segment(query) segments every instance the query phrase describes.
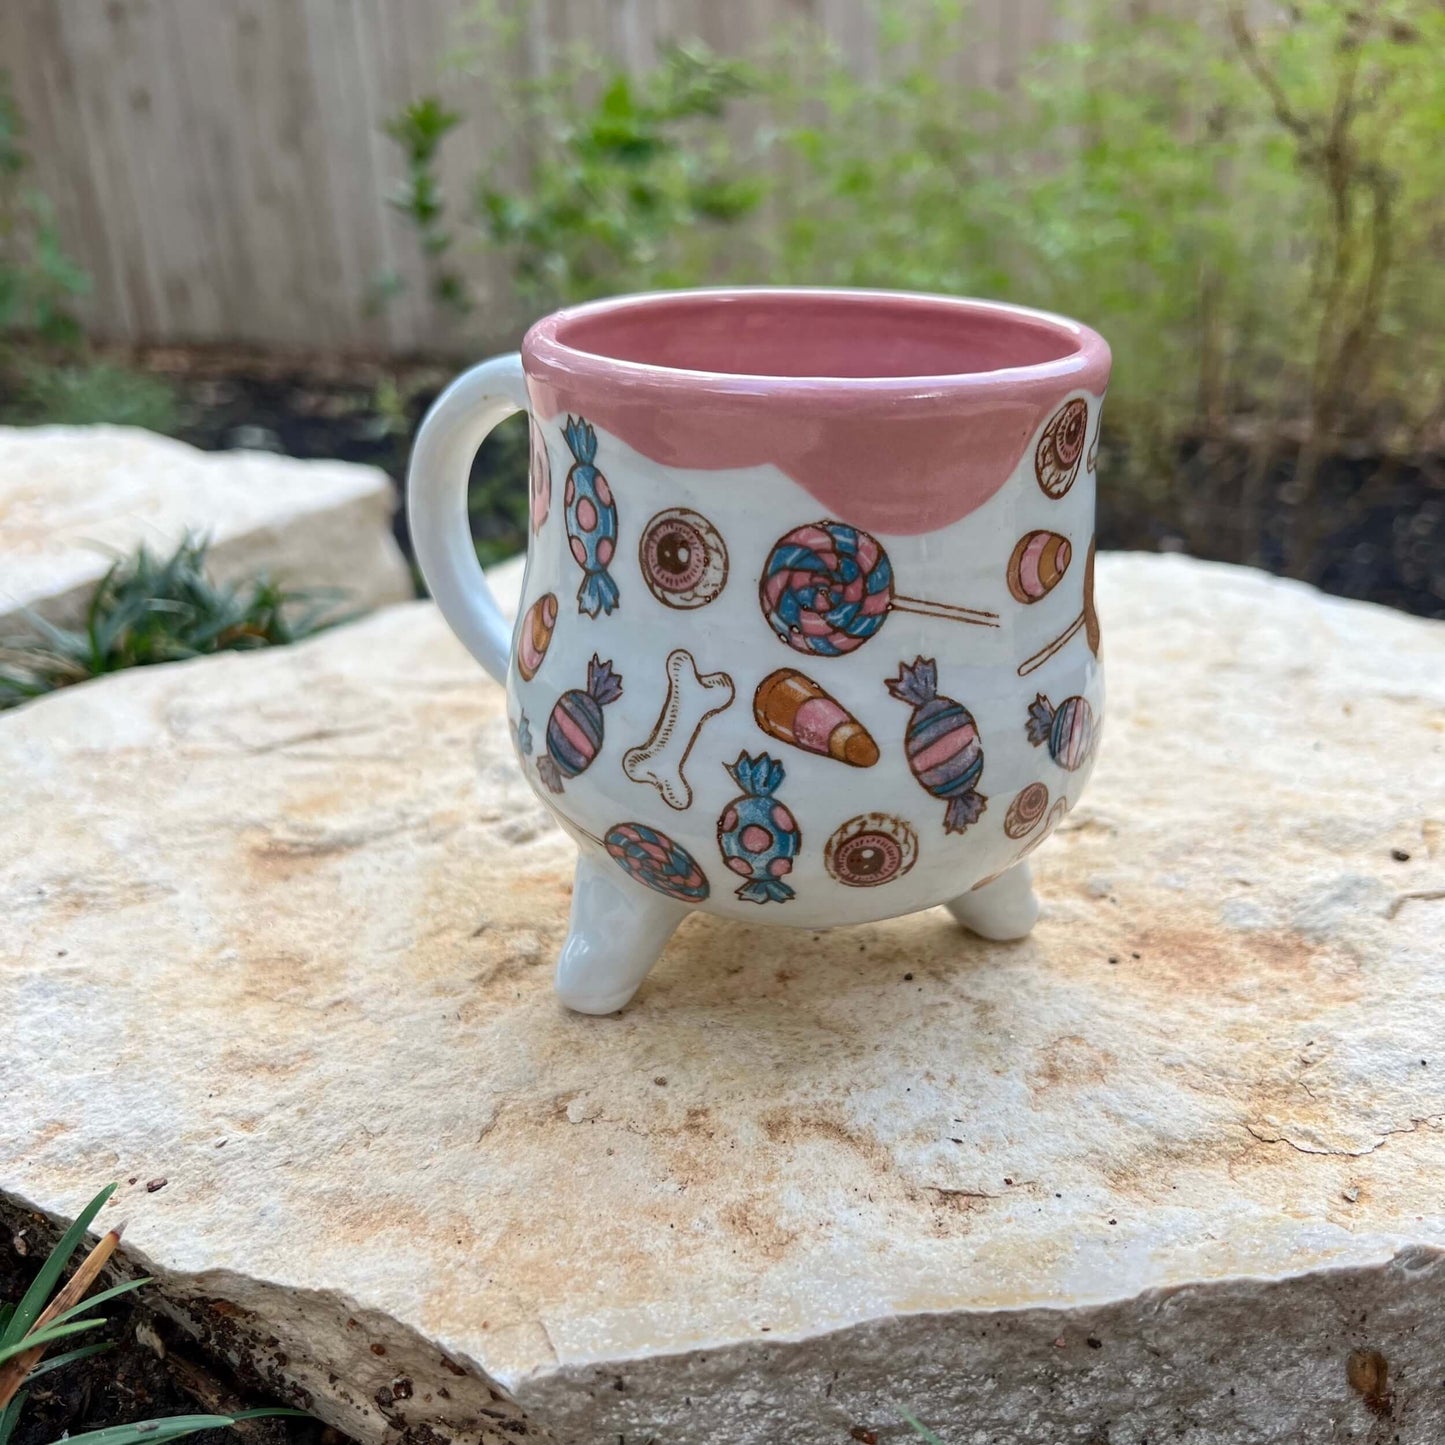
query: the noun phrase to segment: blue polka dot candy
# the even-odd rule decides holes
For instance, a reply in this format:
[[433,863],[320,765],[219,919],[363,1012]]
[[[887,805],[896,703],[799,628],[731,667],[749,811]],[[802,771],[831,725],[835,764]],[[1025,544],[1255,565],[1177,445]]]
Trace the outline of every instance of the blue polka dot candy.
[[773,796],[785,779],[784,766],[766,754],[750,757],[743,751],[734,764],[724,766],[744,793],[727,805],[718,822],[718,843],[727,867],[744,880],[736,891],[737,898],[762,904],[772,901],[785,902],[795,897],[793,888],[782,880],[790,872],[801,845],[801,834],[790,810]]

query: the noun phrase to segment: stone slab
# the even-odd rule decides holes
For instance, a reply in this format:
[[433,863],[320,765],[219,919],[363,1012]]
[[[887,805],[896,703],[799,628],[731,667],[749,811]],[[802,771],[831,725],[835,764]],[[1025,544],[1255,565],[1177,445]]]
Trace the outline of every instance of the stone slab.
[[219,580],[248,580],[263,572],[291,586],[343,588],[347,610],[366,610],[414,596],[410,573],[390,531],[396,493],[385,473],[375,468],[337,461],[304,461],[261,452],[206,452],[135,427],[0,428],[0,637],[26,631],[26,609],[61,625],[73,624],[116,555],[133,552],[141,543],[165,555],[188,533],[211,536],[210,567]]
[[427,1429],[454,1440],[760,1445],[906,1440],[902,1406],[954,1445],[1006,1442],[1439,1442],[1445,1410],[1445,628],[1244,571],[1174,558],[1102,556],[1097,575],[1110,687],[1105,743],[1091,789],[1035,862],[1045,913],[1029,941],[991,945],[957,932],[943,911],[815,936],[694,916],[625,1014],[593,1020],[557,1008],[548,974],[564,931],[572,853],[513,765],[500,694],[464,656],[427,603],[399,607],[296,647],[126,673],[40,701],[0,719],[7,805],[0,833],[0,1005],[12,1023],[0,1064],[0,1188],[9,1200],[68,1215],[115,1176],[128,1253],[191,1328],[364,1442]]

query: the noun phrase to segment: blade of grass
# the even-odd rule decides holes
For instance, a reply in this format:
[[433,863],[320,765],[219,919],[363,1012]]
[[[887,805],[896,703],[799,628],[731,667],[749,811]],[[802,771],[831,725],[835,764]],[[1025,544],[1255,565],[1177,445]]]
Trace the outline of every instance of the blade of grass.
[[945,1445],[941,1439],[906,1409],[895,1404],[894,1407],[902,1418],[919,1437],[930,1445]]
[[137,1289],[151,1282],[150,1277],[143,1277],[127,1281],[92,1296],[63,1310],[52,1317],[47,1323],[57,1324],[66,1322],[81,1315],[114,1298]]
[[56,1293],[40,1314],[32,1328],[15,1347],[20,1352],[4,1364],[4,1354],[0,1351],[0,1404],[7,1402],[18,1390],[31,1370],[38,1363],[55,1328],[83,1307],[84,1296],[118,1245],[123,1225],[108,1231],[90,1251],[71,1277]]
[[7,1445],[14,1431],[21,1410],[27,1397],[26,1392],[21,1392],[7,1406],[0,1410],[0,1445]]
[[32,1349],[43,1349],[63,1338],[100,1327],[104,1324],[105,1320],[82,1320],[32,1331],[24,1340],[0,1349],[0,1363],[28,1354]]
[[[80,1347],[49,1358],[38,1364],[28,1372],[27,1381],[33,1381],[48,1373],[85,1358],[114,1349],[114,1342],[103,1342]],[[21,1399],[24,1395],[17,1395],[16,1400]]]
[[65,1445],[118,1445],[153,1445],[205,1430],[229,1427],[238,1421],[273,1416],[305,1416],[305,1412],[281,1407],[240,1411],[232,1415],[195,1415],[156,1419],[69,1436]]
[[8,1346],[19,1340],[30,1330],[53,1293],[65,1267],[96,1215],[118,1186],[111,1184],[102,1190],[81,1212],[51,1253],[30,1287],[17,1305],[0,1338],[0,1347]]

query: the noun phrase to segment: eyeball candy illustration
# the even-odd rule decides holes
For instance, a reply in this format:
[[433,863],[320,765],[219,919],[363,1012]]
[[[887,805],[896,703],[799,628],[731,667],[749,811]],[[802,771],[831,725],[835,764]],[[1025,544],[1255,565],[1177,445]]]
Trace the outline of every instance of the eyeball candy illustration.
[[1008,563],[1006,577],[1010,593],[1018,602],[1029,605],[1047,596],[1064,576],[1071,560],[1072,550],[1068,539],[1059,534],[1044,529],[1025,533],[1018,541]]
[[900,665],[899,678],[885,681],[890,694],[913,707],[904,742],[910,768],[923,789],[947,803],[944,826],[947,833],[962,833],[982,815],[987,799],[976,790],[985,762],[976,722],[969,710],[956,700],[938,695],[936,661],[919,657],[912,666]]
[[765,733],[808,752],[835,759],[855,767],[871,767],[879,760],[879,748],[867,729],[820,686],[795,669],[782,669],[773,672],[760,683],[754,697],[754,720]]
[[891,882],[907,873],[914,865],[918,852],[917,835],[904,819],[881,813],[868,813],[849,819],[834,832],[825,846],[824,861],[829,874],[838,882],[849,887],[875,887]]
[[728,576],[728,555],[723,539],[707,518],[688,508],[670,508],[655,515],[644,529],[639,545],[639,566],[651,594],[666,606],[688,610],[709,604],[721,593]]
[[1076,479],[1084,449],[1087,426],[1087,405],[1082,398],[1074,398],[1066,403],[1052,416],[1039,440],[1035,453],[1035,473],[1039,485],[1046,495],[1055,500],[1063,497],[1070,489]]
[[679,902],[694,903],[703,901],[709,896],[710,886],[700,867],[688,852],[664,833],[639,822],[624,822],[610,829],[603,840],[608,853],[628,875],[636,881]]
[[1011,838],[1020,839],[1028,835],[1043,818],[1049,802],[1049,790],[1043,782],[1037,781],[1029,784],[1017,794],[1010,804],[1004,819],[1004,832]]
[[1044,694],[1038,694],[1034,703],[1030,705],[1026,733],[1029,740],[1035,747],[1047,742],[1049,754],[1056,763],[1067,771],[1077,770],[1088,760],[1095,746],[1095,724],[1092,708],[1083,696],[1070,696],[1055,709]]
[[602,662],[595,654],[588,664],[587,688],[570,690],[562,694],[552,711],[546,729],[546,755],[538,757],[538,775],[553,793],[563,792],[563,779],[575,777],[591,766],[602,746],[604,737],[603,708],[622,695],[622,680],[612,669],[611,662]]
[[563,435],[576,461],[567,474],[564,498],[569,549],[584,574],[577,594],[579,612],[594,618],[601,612],[609,614],[618,606],[619,592],[607,569],[614,555],[617,533],[617,509],[607,480],[594,464],[597,447],[594,429],[581,418],[569,417]]
[[524,680],[529,681],[535,677],[544,660],[551,641],[558,614],[558,603],[555,594],[546,593],[536,600],[529,609],[518,632],[517,655],[518,672]]
[[726,769],[744,793],[727,805],[717,824],[718,843],[727,867],[745,880],[736,891],[737,898],[758,903],[790,901],[795,891],[782,880],[790,871],[801,844],[801,834],[790,810],[773,796],[785,779],[785,767],[765,754],[751,757],[744,752]]

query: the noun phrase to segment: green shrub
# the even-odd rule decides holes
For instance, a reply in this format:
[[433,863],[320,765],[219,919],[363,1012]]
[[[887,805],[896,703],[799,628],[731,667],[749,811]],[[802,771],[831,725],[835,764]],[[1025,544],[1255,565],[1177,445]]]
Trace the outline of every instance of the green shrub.
[[143,546],[133,557],[116,561],[91,595],[83,626],[68,629],[32,616],[30,633],[0,640],[0,711],[74,683],[127,668],[177,661],[226,650],[246,650],[298,641],[326,623],[338,621],[335,593],[287,590],[264,578],[243,584],[219,584],[206,573],[207,542],[186,538],[169,558],[156,558]]
[[[1445,111],[1445,11],[1433,0],[1378,0],[1363,7],[1299,0],[1264,24],[1233,3],[1183,21],[1102,0],[1084,0],[1069,17],[1076,40],[1039,50],[1026,61],[1016,93],[1002,97],[956,80],[978,24],[960,0],[893,0],[876,8],[878,62],[861,76],[807,24],[781,37],[769,53],[738,61],[680,47],[635,77],[583,51],[534,84],[497,75],[500,41],[486,47],[491,78],[509,96],[500,129],[538,138],[531,174],[506,185],[499,165],[485,162],[472,226],[483,243],[507,256],[516,288],[536,309],[594,294],[721,280],[885,286],[1004,298],[1080,316],[1108,337],[1116,358],[1104,431],[1113,495],[1137,514],[1154,513],[1199,550],[1216,550],[1224,518],[1243,560],[1251,560],[1268,510],[1280,504],[1263,479],[1278,463],[1290,470],[1283,565],[1312,576],[1320,531],[1333,514],[1317,490],[1322,459],[1355,450],[1395,459],[1440,449],[1445,407]],[[1189,469],[1182,460],[1199,446],[1221,461]]]
[[48,199],[29,183],[29,158],[23,146],[23,128],[5,71],[0,71],[0,423],[17,424],[114,422],[170,432],[177,425],[174,391],[160,380],[89,358],[73,307],[90,290],[90,278],[63,250]]

